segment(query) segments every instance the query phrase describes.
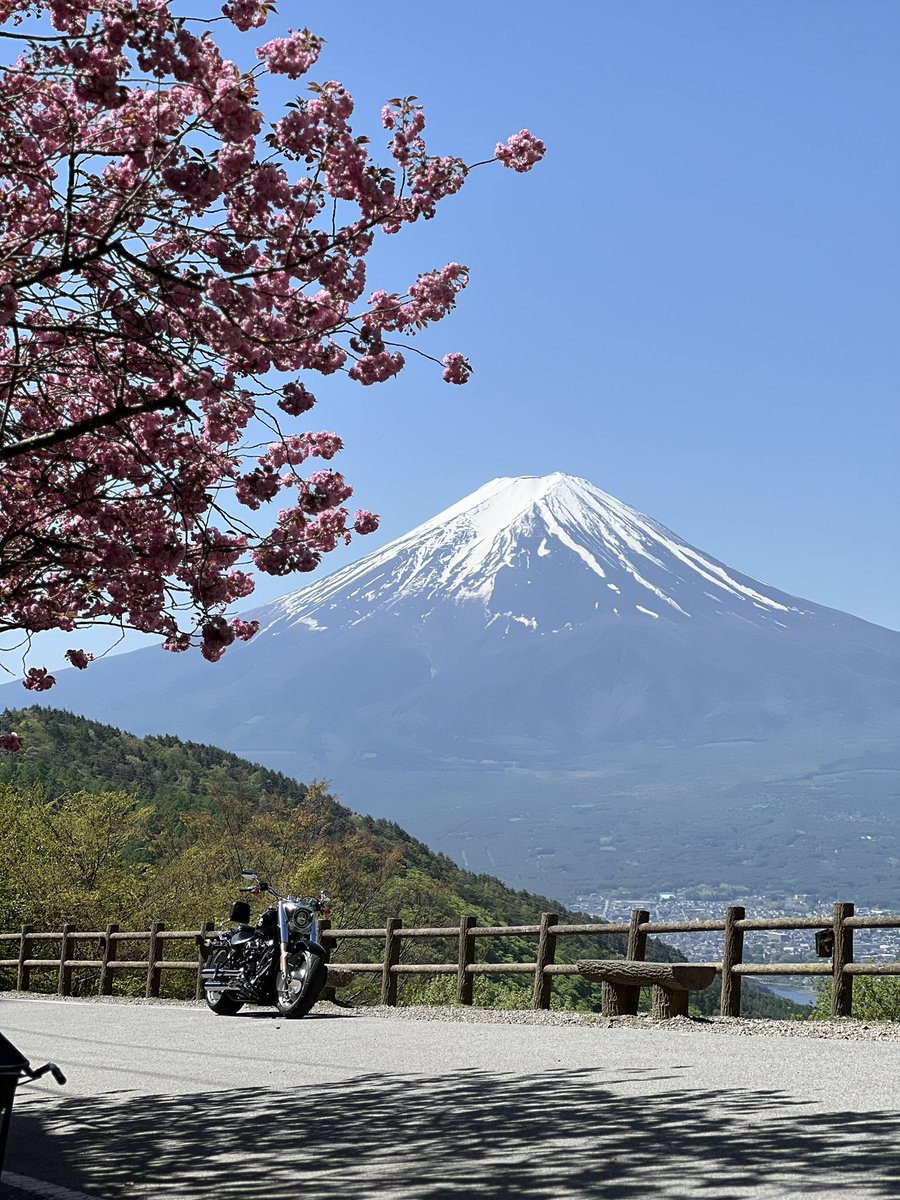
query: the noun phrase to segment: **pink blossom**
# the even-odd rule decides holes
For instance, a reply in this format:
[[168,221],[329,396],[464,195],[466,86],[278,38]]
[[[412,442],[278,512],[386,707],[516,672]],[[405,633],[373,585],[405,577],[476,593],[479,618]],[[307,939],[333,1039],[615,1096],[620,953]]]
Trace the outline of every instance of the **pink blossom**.
[[119,74],[127,68],[127,62],[120,54],[111,51],[109,47],[96,43],[89,47],[76,44],[69,49],[69,60],[76,69],[75,94],[79,99],[88,103],[99,104],[109,108],[117,108],[127,99],[124,90],[119,88]]
[[278,406],[291,416],[298,416],[312,408],[315,402],[315,398],[302,383],[288,383],[282,389],[282,395],[278,402]]
[[240,477],[235,484],[235,495],[240,503],[253,510],[259,509],[261,504],[274,498],[277,494],[281,487],[281,480],[272,464],[267,462],[264,467],[258,467],[252,472]]
[[14,288],[7,283],[0,285],[0,327],[10,325],[15,317],[18,306],[18,298]]
[[65,656],[73,666],[80,670],[86,669],[95,656],[80,649],[70,649],[66,652]]
[[305,440],[311,455],[329,460],[344,447],[342,440],[336,433],[322,431],[305,435]]
[[405,360],[400,352],[390,353],[386,349],[375,353],[363,356],[350,369],[349,376],[366,386],[385,381],[397,374],[403,368]]
[[217,616],[206,623],[202,630],[201,653],[207,661],[214,662],[218,660],[235,639],[236,633],[230,624],[222,616]]
[[469,170],[460,159],[447,156],[426,158],[411,178],[412,192],[406,208],[407,220],[415,220],[420,215],[429,220],[434,216],[437,202],[442,199],[459,191],[462,188]]
[[544,142],[537,138],[526,128],[509,137],[505,144],[501,143],[497,144],[494,157],[505,166],[521,173],[528,171],[545,156],[546,150]]
[[444,368],[443,379],[447,382],[461,385],[466,383],[472,372],[471,364],[460,352],[446,354],[443,359]]
[[186,633],[177,633],[170,636],[163,644],[163,648],[174,653],[181,653],[190,649],[192,642],[190,635]]
[[269,71],[274,74],[286,74],[290,79],[295,79],[306,73],[316,61],[322,48],[322,39],[314,35],[307,29],[289,32],[288,38],[275,38],[257,49],[257,57],[266,62]]
[[310,497],[310,488],[314,489],[315,502],[311,505],[303,505],[305,511],[312,511],[319,512],[326,508],[334,508],[341,504],[352,495],[353,489],[345,480],[341,473],[327,470],[321,470],[311,474],[301,489],[301,494],[306,497]]
[[263,26],[274,5],[267,0],[232,0],[222,6],[222,12],[240,30],[245,32],[251,28]]
[[[228,144],[221,148],[216,155],[216,166],[222,181],[223,187],[231,189],[245,176],[255,161],[254,148],[250,142],[235,144]],[[232,269],[241,269],[239,266]]]
[[188,202],[191,209],[197,212],[204,212],[222,192],[223,180],[219,171],[207,163],[190,162],[183,166],[166,168],[162,173],[163,180],[176,194],[181,196]]
[[354,526],[355,531],[362,536],[376,531],[379,524],[379,516],[367,510],[362,509],[357,511],[355,515]]
[[230,622],[230,626],[235,636],[238,640],[247,641],[253,638],[259,629],[259,621],[248,621],[234,617]]
[[68,33],[76,34],[84,32],[89,11],[91,6],[88,0],[50,0],[48,6],[51,12],[52,21],[55,28]]
[[48,673],[47,668],[29,668],[23,681],[23,686],[28,690],[40,692],[48,690],[54,686],[56,681],[54,676]]
[[440,270],[419,275],[416,283],[410,286],[407,300],[380,290],[372,293],[369,302],[369,312],[364,320],[369,330],[403,330],[412,333],[428,324],[441,320],[455,305],[456,296],[468,283],[468,270],[459,264],[452,262]]

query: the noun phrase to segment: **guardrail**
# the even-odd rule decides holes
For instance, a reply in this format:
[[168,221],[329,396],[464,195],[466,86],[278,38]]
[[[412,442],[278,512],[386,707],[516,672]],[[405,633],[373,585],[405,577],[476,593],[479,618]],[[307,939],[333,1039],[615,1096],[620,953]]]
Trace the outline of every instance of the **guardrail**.
[[[32,971],[57,971],[57,993],[63,996],[72,995],[72,973],[76,968],[99,969],[99,995],[112,995],[113,974],[121,971],[146,973],[146,997],[159,996],[162,971],[191,971],[196,977],[196,996],[202,997],[200,970],[203,964],[202,950],[198,958],[165,960],[162,956],[164,942],[188,942],[198,945],[198,939],[213,928],[213,922],[207,922],[200,931],[167,931],[163,922],[155,922],[148,931],[122,931],[118,924],[109,924],[105,931],[82,931],[72,924],[65,924],[61,931],[41,931],[28,924],[22,926],[19,932],[0,933],[0,954],[5,944],[19,942],[17,958],[0,958],[0,969],[16,969],[16,990],[30,991]],[[124,944],[147,942],[147,955],[139,959],[119,959],[118,950]],[[28,954],[34,943],[59,943],[59,952],[54,958],[39,958]],[[99,957],[76,957],[74,952],[77,944],[86,942],[95,943]]]
[[[633,910],[629,923],[559,924],[557,914],[543,913],[538,924],[515,926],[478,926],[475,916],[464,915],[456,927],[404,927],[399,918],[389,918],[384,928],[331,928],[327,921],[320,922],[320,941],[333,952],[344,941],[372,940],[384,942],[382,957],[376,961],[354,962],[333,960],[342,973],[380,975],[382,1004],[396,1006],[398,982],[402,976],[455,975],[457,1004],[472,1005],[474,977],[480,974],[515,974],[532,976],[534,1009],[549,1009],[554,977],[579,974],[575,964],[555,962],[558,939],[571,936],[601,938],[627,934],[626,960],[644,961],[648,935],[693,932],[723,932],[723,960],[703,965],[714,966],[722,978],[720,1012],[727,1017],[741,1015],[741,980],[747,976],[826,976],[832,979],[831,1015],[852,1016],[852,983],[855,976],[900,976],[900,963],[854,963],[853,958],[854,929],[900,929],[900,915],[855,916],[852,902],[835,903],[831,916],[747,918],[743,906],[728,906],[723,920],[653,922],[645,910]],[[162,953],[166,942],[194,942],[214,927],[210,921],[195,931],[169,931],[158,921],[147,931],[123,931],[114,923],[104,931],[80,931],[70,924],[55,932],[40,931],[24,924],[18,932],[0,933],[0,954],[4,945],[18,942],[18,956],[0,958],[0,969],[15,969],[17,990],[29,991],[33,970],[56,971],[58,995],[72,994],[72,972],[78,968],[99,970],[99,994],[111,995],[114,973],[124,971],[146,973],[145,996],[159,996],[162,971],[190,971],[196,975],[196,996],[202,997],[202,950],[198,959],[166,959]],[[744,933],[751,930],[828,930],[834,942],[829,961],[801,963],[749,963],[743,961]],[[509,937],[537,937],[536,959],[526,962],[477,961],[476,940]],[[403,941],[446,939],[456,945],[456,962],[402,963]],[[118,949],[123,943],[147,943],[146,958],[118,959]],[[28,953],[35,943],[60,943],[56,957],[39,959]],[[98,958],[75,957],[75,946],[88,942],[96,944]]]

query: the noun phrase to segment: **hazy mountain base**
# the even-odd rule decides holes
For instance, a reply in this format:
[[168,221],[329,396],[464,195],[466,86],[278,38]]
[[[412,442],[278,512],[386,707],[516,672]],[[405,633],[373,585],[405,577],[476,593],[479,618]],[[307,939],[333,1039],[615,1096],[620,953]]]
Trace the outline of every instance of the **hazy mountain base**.
[[[395,629],[392,641],[380,627],[354,631],[328,691],[302,707],[293,656],[313,675],[329,672],[326,634],[312,634],[292,647],[285,634],[237,649],[213,669],[151,649],[101,663],[94,683],[64,671],[52,697],[142,733],[179,732],[221,745],[286,776],[338,779],[343,798],[357,810],[396,820],[420,839],[474,871],[500,875],[515,886],[569,898],[604,886],[639,893],[729,881],[743,891],[770,894],[812,893],[824,899],[851,898],[861,904],[900,906],[900,845],[894,824],[900,781],[896,712],[872,684],[869,709],[853,722],[836,706],[793,721],[789,714],[808,708],[781,685],[741,709],[723,696],[719,720],[699,719],[677,681],[700,676],[705,694],[728,690],[711,673],[734,646],[723,644],[721,657],[707,648],[702,666],[683,648],[664,671],[672,635],[654,625],[642,644],[644,675],[608,664],[596,676],[618,681],[600,701],[586,681],[574,687],[575,641],[560,664],[555,642],[525,664],[523,637],[478,660],[490,664],[489,679],[470,677],[464,654],[452,688],[446,666],[431,680],[418,629],[415,649]],[[403,672],[414,659],[426,682],[408,694]],[[638,727],[630,744],[614,733],[616,713]],[[838,673],[855,701],[867,680]],[[838,686],[822,675],[805,681],[804,691]],[[676,712],[696,717],[689,731],[671,727]],[[828,648],[816,644],[806,657],[831,664]],[[502,689],[500,661],[518,663]],[[783,711],[766,726],[763,713],[778,700]],[[606,713],[607,725],[594,729],[595,710]],[[886,654],[883,673],[897,669]],[[347,712],[347,695],[358,708]]]
[[[374,766],[358,765],[343,772],[347,796],[356,807],[385,811],[423,840],[475,871],[489,870],[520,886],[571,897],[588,892],[625,890],[636,896],[700,885],[732,884],[737,891],[781,895],[808,894],[827,903],[843,897],[866,905],[900,907],[900,841],[895,827],[900,786],[900,753],[881,730],[873,729],[870,748],[845,754],[837,737],[829,756],[820,750],[816,758],[803,744],[722,744],[699,747],[662,746],[607,753],[604,768],[529,769],[496,763],[408,773],[407,796],[401,798]],[[260,756],[276,764],[278,754]]]
[[[63,706],[141,734],[170,734],[218,745],[296,778],[333,778],[352,807],[394,820],[475,871],[491,871],[520,886],[569,898],[604,886],[644,892],[728,881],[755,893],[806,892],[896,906],[900,900],[893,816],[900,793],[900,634],[788,594],[734,570],[588,482],[559,474],[495,480],[436,517],[352,564],[252,612],[261,631],[213,666],[196,655],[170,655],[157,648],[107,658],[86,672],[60,671],[55,689],[34,703]],[[19,685],[9,685],[9,704],[21,701]]]
[[[399,915],[406,926],[451,925],[467,912],[486,924],[533,924],[542,911],[556,911],[563,922],[583,923],[588,919],[543,896],[511,889],[492,876],[469,873],[404,832],[399,826],[352,813],[317,786],[308,787],[216,749],[167,738],[139,738],[57,710],[31,709],[4,713],[0,720],[23,735],[26,749],[0,763],[0,926],[15,931],[26,920],[53,929],[70,920],[83,929],[102,929],[109,921],[137,930],[160,918],[171,928],[193,928],[228,911],[241,867],[251,861],[283,887],[312,892],[325,885],[335,894],[335,926],[380,927],[388,915]],[[477,976],[475,1002],[487,1006],[526,1007],[532,1003],[530,978]],[[560,938],[556,961],[572,962],[581,957],[616,957],[625,951],[620,934],[598,938]],[[598,1008],[597,990],[578,976],[554,980],[553,1007],[590,1010]],[[535,955],[534,938],[513,937],[481,941],[478,959],[498,962],[527,961]],[[452,980],[407,978],[401,982],[401,1003],[437,1003],[452,997]],[[795,1016],[800,1008],[763,990],[745,985],[744,1015]],[[406,944],[403,961],[439,962],[454,958],[445,938]],[[377,956],[371,941],[342,942],[336,960],[363,961]],[[194,988],[189,975],[164,975],[164,994],[183,997]],[[378,1000],[377,981],[362,980],[347,997],[367,1004]],[[683,961],[678,951],[650,938],[648,959]],[[697,1012],[712,1013],[718,1008],[718,984],[696,997]],[[78,972],[75,983],[86,995],[97,987],[97,971]],[[116,990],[138,995],[144,980],[122,974]],[[55,972],[35,973],[35,986],[55,989]],[[53,954],[51,946],[35,945],[36,957]],[[15,986],[9,971],[1,984]]]

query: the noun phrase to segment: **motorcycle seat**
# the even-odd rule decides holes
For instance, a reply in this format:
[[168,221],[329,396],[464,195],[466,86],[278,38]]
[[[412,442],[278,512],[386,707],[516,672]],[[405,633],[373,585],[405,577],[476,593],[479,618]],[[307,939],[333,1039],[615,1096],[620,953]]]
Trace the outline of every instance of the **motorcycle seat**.
[[257,932],[252,926],[242,925],[229,933],[229,939],[232,945],[241,944],[253,938]]

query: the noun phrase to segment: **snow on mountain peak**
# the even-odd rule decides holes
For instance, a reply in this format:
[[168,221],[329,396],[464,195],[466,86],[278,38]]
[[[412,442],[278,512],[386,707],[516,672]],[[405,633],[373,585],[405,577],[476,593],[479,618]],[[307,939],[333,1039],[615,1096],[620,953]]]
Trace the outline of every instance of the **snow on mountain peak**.
[[377,612],[416,605],[424,621],[446,601],[483,612],[484,624],[509,632],[513,627],[552,634],[600,618],[686,621],[698,617],[726,616],[781,625],[811,613],[787,596],[734,571],[689,545],[667,528],[585,480],[558,472],[547,476],[499,477],[389,544],[329,576],[275,602],[265,613],[264,625],[284,620],[319,630],[358,624]]

